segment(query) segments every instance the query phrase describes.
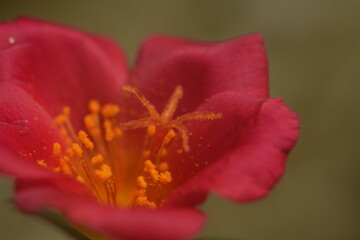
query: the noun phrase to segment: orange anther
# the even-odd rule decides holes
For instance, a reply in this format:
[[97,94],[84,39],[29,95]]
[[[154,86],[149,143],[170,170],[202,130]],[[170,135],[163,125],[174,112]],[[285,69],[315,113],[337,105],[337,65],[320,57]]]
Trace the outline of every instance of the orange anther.
[[139,176],[137,179],[137,183],[140,188],[144,188],[144,190],[147,186],[147,182],[145,180],[144,176]]
[[91,115],[86,115],[84,118],[84,122],[86,127],[89,129],[91,129],[97,126],[96,122],[95,121],[93,116]]
[[150,172],[150,171],[155,169],[155,165],[149,160],[146,160],[144,163],[144,171],[146,172]]
[[169,166],[167,162],[161,162],[159,165],[158,170],[159,168],[159,171],[163,172],[168,170]]
[[63,109],[63,115],[67,118],[70,116],[71,110],[69,106],[64,106]]
[[152,202],[148,202],[148,207],[152,209],[155,209],[157,207],[156,203]]
[[91,159],[91,164],[94,165],[99,164],[97,163],[102,163],[104,159],[102,155],[100,154],[98,154]]
[[53,145],[53,155],[58,156],[61,154],[61,145],[57,142],[56,141]]
[[46,169],[47,165],[44,160],[37,160],[37,164],[41,166],[41,167],[45,167]]
[[139,206],[146,206],[148,203],[147,197],[145,196],[138,196],[136,199],[136,204]]
[[147,133],[149,136],[153,136],[156,132],[156,126],[152,125],[147,128]]
[[102,112],[101,112],[103,117],[111,117],[115,116],[119,113],[120,109],[117,105],[109,104],[107,104],[102,107]]
[[150,154],[150,150],[144,150],[142,153],[142,157],[147,158],[148,158]]
[[65,156],[72,157],[74,156],[74,150],[72,148],[68,148],[70,149],[67,149],[65,154],[67,155]]
[[63,124],[66,120],[65,116],[61,114],[61,115],[56,116],[54,120],[57,125],[59,125]]
[[99,168],[101,169],[97,169],[96,168],[95,173],[102,181],[106,181],[108,179],[112,176],[112,172],[110,166],[108,164],[104,164]]
[[84,183],[84,180],[79,174],[76,178],[77,181],[81,183]]
[[100,103],[96,100],[91,100],[88,105],[90,111],[94,113],[98,113],[100,110]]
[[157,170],[153,169],[151,169],[150,172],[149,171],[151,177],[154,183],[155,182],[156,183],[159,179],[159,174]]
[[165,172],[160,173],[159,181],[162,183],[166,184],[167,183],[171,182],[172,180],[171,173],[169,171],[165,171]]
[[105,136],[105,140],[109,142],[113,140],[115,137],[115,132],[110,128],[106,128]]
[[123,135],[123,131],[118,127],[117,126],[114,130],[116,137],[121,137]]
[[72,144],[72,149],[75,154],[79,157],[81,157],[83,153],[83,151],[79,144],[75,143]]

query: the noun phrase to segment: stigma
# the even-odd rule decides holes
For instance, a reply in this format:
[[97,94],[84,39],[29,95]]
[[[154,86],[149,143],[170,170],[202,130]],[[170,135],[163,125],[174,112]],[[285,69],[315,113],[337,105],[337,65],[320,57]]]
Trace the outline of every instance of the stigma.
[[[108,205],[127,207],[138,207],[155,208],[161,206],[165,196],[162,192],[165,185],[169,185],[174,181],[169,164],[168,153],[169,147],[178,138],[181,142],[182,150],[177,152],[190,152],[189,139],[189,132],[185,124],[188,120],[214,120],[222,117],[220,113],[204,112],[192,112],[174,118],[174,114],[183,95],[183,90],[181,86],[176,87],[162,113],[158,113],[155,107],[137,89],[125,85],[124,90],[133,94],[142,105],[147,113],[146,117],[125,122],[119,122],[124,111],[118,105],[112,104],[101,105],[96,99],[88,102],[88,113],[83,117],[84,129],[76,131],[73,126],[70,119],[71,113],[70,107],[64,106],[62,112],[53,119],[65,141],[62,145],[58,142],[53,143],[53,155],[59,160],[57,166],[48,166],[44,160],[38,160],[38,165],[73,177],[80,183],[85,185],[91,190],[98,201]],[[141,134],[137,136],[136,141],[131,140],[135,129],[144,129]]]

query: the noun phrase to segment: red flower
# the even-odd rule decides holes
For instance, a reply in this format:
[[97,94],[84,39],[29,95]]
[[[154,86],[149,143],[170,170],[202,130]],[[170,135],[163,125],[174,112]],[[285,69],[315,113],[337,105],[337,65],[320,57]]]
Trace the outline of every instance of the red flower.
[[46,208],[59,209],[72,224],[113,239],[181,239],[191,237],[199,231],[205,218],[194,206],[202,203],[210,191],[238,202],[250,201],[265,196],[283,174],[285,160],[289,151],[293,147],[298,135],[298,117],[285,106],[281,100],[268,97],[268,81],[267,62],[262,39],[259,33],[220,43],[204,43],[159,36],[149,38],[143,43],[134,70],[129,71],[123,54],[114,43],[106,39],[55,25],[28,19],[21,19],[15,22],[0,24],[0,171],[16,178],[16,202],[22,211],[30,213]]

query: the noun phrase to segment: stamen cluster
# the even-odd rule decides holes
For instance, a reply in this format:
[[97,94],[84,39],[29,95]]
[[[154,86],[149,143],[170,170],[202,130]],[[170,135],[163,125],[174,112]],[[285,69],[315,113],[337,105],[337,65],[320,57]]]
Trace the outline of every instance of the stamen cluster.
[[[88,105],[89,112],[84,118],[84,125],[86,129],[75,132],[70,120],[71,109],[65,105],[61,114],[56,116],[54,120],[66,142],[65,147],[56,141],[53,145],[53,155],[59,159],[59,166],[51,167],[53,171],[72,176],[92,190],[98,200],[110,205],[134,206],[156,208],[163,201],[151,194],[173,180],[168,162],[166,158],[169,146],[174,139],[181,137],[184,151],[189,151],[189,133],[183,122],[190,120],[211,120],[221,118],[221,114],[196,112],[183,115],[173,120],[172,117],[183,94],[182,88],[178,85],[161,115],[158,113],[153,105],[138,91],[131,87],[127,86],[123,89],[134,94],[137,98],[149,112],[149,117],[119,124],[118,120],[121,110],[119,106],[112,104],[101,105],[97,100],[91,100]],[[138,142],[140,147],[134,146],[141,153],[136,160],[133,155],[129,154],[129,150],[124,147],[128,130],[146,127],[142,142]],[[43,160],[38,160],[38,164],[43,167],[50,168]],[[135,173],[129,176],[127,169],[130,165]]]

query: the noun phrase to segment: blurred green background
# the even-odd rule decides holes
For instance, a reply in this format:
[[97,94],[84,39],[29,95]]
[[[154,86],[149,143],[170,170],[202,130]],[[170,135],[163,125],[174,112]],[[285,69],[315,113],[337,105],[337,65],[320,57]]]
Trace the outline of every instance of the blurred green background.
[[[163,33],[188,38],[210,41],[230,39],[250,32],[260,32],[264,35],[270,64],[270,76],[271,96],[283,98],[292,109],[301,115],[301,136],[297,146],[288,158],[286,174],[275,189],[267,198],[250,204],[238,205],[213,196],[202,207],[209,216],[209,221],[201,236],[214,236],[238,239],[251,240],[360,239],[360,179],[359,175],[360,165],[359,137],[360,131],[360,1],[323,1],[319,0],[307,1],[286,0],[262,1],[215,1],[211,0],[177,1],[114,1],[77,0],[71,1],[41,0],[23,1],[12,0],[0,2],[0,21],[11,20],[20,15],[26,15],[60,23],[111,37],[118,41],[126,52],[131,62],[134,60],[138,45],[143,38],[154,33]],[[64,234],[36,219],[21,215],[6,201],[12,196],[12,182],[3,178],[0,181],[0,239],[54,240],[67,239]]]

